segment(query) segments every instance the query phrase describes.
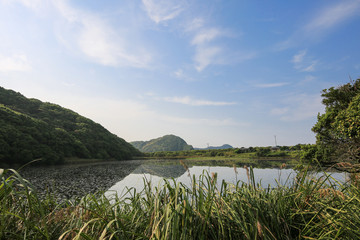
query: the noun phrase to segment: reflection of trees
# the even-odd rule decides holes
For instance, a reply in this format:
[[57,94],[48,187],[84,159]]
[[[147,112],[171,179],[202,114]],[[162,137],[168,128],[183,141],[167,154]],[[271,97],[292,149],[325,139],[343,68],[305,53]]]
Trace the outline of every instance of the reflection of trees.
[[141,165],[132,173],[137,174],[143,174],[145,173],[165,178],[177,178],[184,174],[186,170],[185,170],[183,166],[179,165]]

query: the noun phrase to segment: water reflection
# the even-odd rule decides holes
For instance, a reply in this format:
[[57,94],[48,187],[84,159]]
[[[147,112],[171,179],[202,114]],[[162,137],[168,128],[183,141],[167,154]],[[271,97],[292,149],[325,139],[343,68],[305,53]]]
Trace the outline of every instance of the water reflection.
[[132,174],[149,174],[155,176],[157,176],[163,178],[177,178],[184,174],[186,170],[183,166],[179,165],[173,165],[169,166],[163,165],[152,165],[144,164],[136,168]]
[[[177,182],[181,182],[190,187],[192,179],[189,175],[193,176],[194,174],[197,179],[205,170],[210,174],[217,173],[219,185],[223,180],[229,183],[236,184],[237,181],[248,183],[248,177],[245,168],[237,168],[235,173],[235,169],[231,167],[207,166],[194,166],[189,169],[189,173],[180,165],[142,165],[136,169],[133,173],[129,175],[109,189],[107,193],[110,195],[116,193],[121,196],[125,193],[127,188],[135,188],[137,192],[141,191],[144,187],[144,179],[150,182],[153,187],[160,186],[163,182],[163,178],[174,178]],[[292,169],[285,169],[267,168],[263,169],[257,168],[253,169],[256,184],[260,184],[263,188],[274,187],[278,186],[278,184],[283,185],[290,185],[296,175],[296,171]],[[331,173],[331,176],[338,181],[345,182],[346,177],[345,173],[335,173]],[[323,175],[322,173],[318,173],[313,176],[318,177]]]

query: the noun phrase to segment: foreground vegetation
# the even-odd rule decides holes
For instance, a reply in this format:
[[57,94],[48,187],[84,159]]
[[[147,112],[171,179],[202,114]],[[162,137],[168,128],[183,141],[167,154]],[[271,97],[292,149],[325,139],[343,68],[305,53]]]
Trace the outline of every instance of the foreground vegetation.
[[[133,189],[129,189],[130,197],[123,198],[115,196],[108,198],[101,193],[91,195],[72,201],[56,202],[50,193],[43,199],[39,198],[34,188],[14,170],[6,170],[0,174],[1,179],[0,192],[0,239],[193,239],[360,239],[360,199],[359,176],[354,174],[352,184],[330,183],[330,176],[322,179],[310,179],[306,170],[298,173],[293,184],[264,189],[255,184],[252,169],[247,168],[248,183],[239,182],[235,185],[224,183],[217,183],[217,174],[205,174],[196,179],[192,177],[192,186],[188,187],[170,180],[164,180],[164,185],[154,188],[146,181],[143,192],[137,192]],[[234,175],[238,171],[235,166]]]

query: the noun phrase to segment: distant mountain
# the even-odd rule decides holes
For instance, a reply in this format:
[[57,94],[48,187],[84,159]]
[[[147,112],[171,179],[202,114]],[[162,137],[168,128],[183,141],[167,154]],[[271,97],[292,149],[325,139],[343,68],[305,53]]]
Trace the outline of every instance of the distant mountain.
[[61,163],[66,157],[83,158],[110,159],[130,159],[141,154],[138,150],[124,140],[111,133],[99,124],[72,111],[55,104],[45,103],[36,99],[28,99],[19,93],[0,87],[0,164],[5,163],[9,164],[16,163],[22,164],[30,161],[34,159],[42,159],[44,163]]
[[165,135],[165,136],[147,141],[138,141],[130,142],[133,146],[142,152],[150,152],[169,151],[175,151],[192,150],[193,148],[192,146],[187,144],[183,139],[177,136],[173,135]]
[[210,146],[206,148],[193,148],[196,150],[205,150],[220,149],[228,149],[233,148],[232,146],[228,144],[225,144],[221,146]]

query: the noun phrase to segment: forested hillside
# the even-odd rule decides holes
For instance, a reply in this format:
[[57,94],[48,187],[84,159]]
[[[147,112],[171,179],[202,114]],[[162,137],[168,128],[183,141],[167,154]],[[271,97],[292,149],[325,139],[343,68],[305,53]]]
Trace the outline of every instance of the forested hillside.
[[23,164],[34,159],[42,159],[42,162],[50,164],[60,163],[67,157],[109,159],[130,159],[134,156],[142,154],[138,150],[124,140],[111,133],[99,124],[72,111],[55,104],[45,103],[36,99],[28,99],[19,93],[0,87],[0,163],[12,164],[17,163]]
[[173,135],[165,135],[165,136],[155,139],[153,139],[149,141],[139,141],[131,142],[131,144],[142,152],[150,152],[169,151],[175,151],[192,150],[193,148],[192,146],[187,144],[183,139],[177,136]]

